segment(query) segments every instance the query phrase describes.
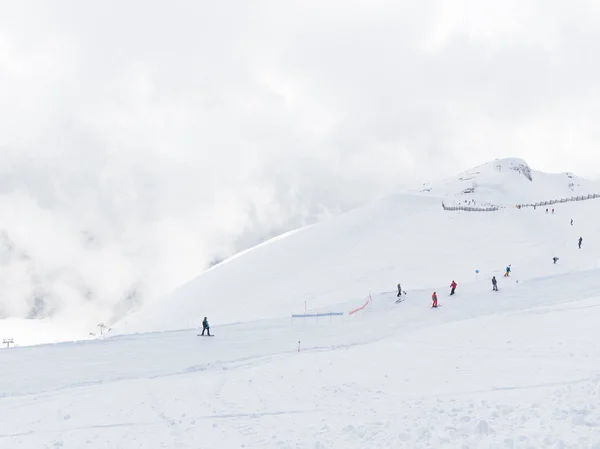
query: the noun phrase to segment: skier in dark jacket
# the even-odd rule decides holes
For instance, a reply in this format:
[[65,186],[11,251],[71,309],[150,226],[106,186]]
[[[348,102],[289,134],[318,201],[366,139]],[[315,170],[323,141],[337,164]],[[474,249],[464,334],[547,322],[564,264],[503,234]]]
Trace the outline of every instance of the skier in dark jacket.
[[397,297],[401,297],[402,295],[402,291],[400,282],[397,286],[398,290]]
[[493,276],[492,281],[493,289],[494,291],[498,291],[497,282],[496,278],[494,277],[496,276]]
[[202,324],[203,328],[201,336],[202,335],[203,337],[206,330],[209,337],[210,335],[211,337],[210,331],[210,327],[208,322],[207,317],[204,317]]
[[559,258],[555,256],[554,258],[553,256],[553,263],[556,264],[556,263],[559,259]]
[[582,237],[580,237],[578,243],[579,249],[581,249],[582,241],[583,240]]

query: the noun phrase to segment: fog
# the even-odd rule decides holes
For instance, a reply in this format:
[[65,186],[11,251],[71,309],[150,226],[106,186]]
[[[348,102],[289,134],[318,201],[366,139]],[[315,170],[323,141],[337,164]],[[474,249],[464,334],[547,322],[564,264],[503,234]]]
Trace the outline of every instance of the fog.
[[[281,232],[327,218],[409,186],[443,177],[498,157],[521,156],[536,170],[573,172],[588,177],[600,177],[599,134],[596,119],[599,109],[600,9],[594,1],[518,1],[342,1],[146,1],[50,2],[24,0],[0,4],[0,317],[44,318],[74,310],[112,323],[129,309],[166,293],[218,261]],[[231,279],[232,295],[244,290]]]

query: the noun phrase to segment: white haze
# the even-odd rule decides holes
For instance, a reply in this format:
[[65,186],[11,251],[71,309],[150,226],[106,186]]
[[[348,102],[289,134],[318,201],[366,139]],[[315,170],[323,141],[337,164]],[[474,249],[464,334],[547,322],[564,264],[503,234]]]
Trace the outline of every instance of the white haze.
[[[536,169],[599,176],[597,116],[599,108],[600,9],[595,2],[523,1],[417,1],[405,2],[363,1],[122,1],[84,2],[72,0],[60,2],[26,1],[1,3],[0,13],[0,317],[40,317],[79,309],[88,302],[110,322],[140,301],[156,298],[223,258],[278,233],[357,206],[412,183],[449,174],[491,159],[514,154],[525,159]],[[243,293],[244,286],[231,279],[231,294]]]

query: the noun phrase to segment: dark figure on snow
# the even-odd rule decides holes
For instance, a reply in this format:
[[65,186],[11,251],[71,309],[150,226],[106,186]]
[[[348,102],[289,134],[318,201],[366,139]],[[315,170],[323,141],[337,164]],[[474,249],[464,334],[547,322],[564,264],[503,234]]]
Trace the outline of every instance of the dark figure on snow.
[[498,291],[497,282],[496,278],[495,277],[494,275],[492,279],[493,291]]
[[580,250],[581,249],[582,241],[583,240],[582,237],[580,237],[578,242],[578,246]]
[[555,256],[554,258],[553,256],[553,263],[556,264],[556,263],[559,259],[559,258]]
[[573,226],[573,219],[571,219],[570,222],[571,226]]
[[433,308],[437,308],[438,306],[438,300],[436,292],[433,292],[432,297],[432,306]]
[[207,317],[204,317],[202,324],[203,328],[201,336],[202,335],[203,337],[206,330],[209,337],[210,335],[210,327],[208,322]]
[[546,208],[546,213],[548,213],[548,208]]
[[401,297],[402,293],[401,284],[398,284],[397,286],[398,290],[397,297]]
[[554,214],[554,210],[555,211],[553,207],[552,212],[552,214]]
[[455,294],[455,290],[457,286],[457,285],[454,280],[453,280],[451,284],[450,283],[451,292],[450,294],[451,296]]

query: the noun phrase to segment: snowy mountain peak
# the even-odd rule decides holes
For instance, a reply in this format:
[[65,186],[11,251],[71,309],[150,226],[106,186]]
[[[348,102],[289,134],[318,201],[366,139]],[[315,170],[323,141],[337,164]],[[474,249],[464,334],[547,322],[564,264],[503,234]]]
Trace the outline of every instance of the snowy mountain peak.
[[492,166],[494,171],[500,172],[505,172],[510,170],[520,174],[530,181],[534,181],[533,180],[532,170],[525,160],[517,158],[507,158],[503,159],[497,159],[482,166],[487,168]]
[[448,203],[464,203],[475,202],[480,205],[502,206],[557,199],[583,194],[598,193],[599,188],[598,184],[578,177],[571,173],[550,174],[533,170],[525,160],[518,158],[507,158],[491,161],[463,172],[455,177],[438,182],[425,184],[419,189],[419,193],[443,198]]

